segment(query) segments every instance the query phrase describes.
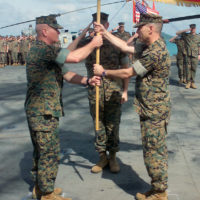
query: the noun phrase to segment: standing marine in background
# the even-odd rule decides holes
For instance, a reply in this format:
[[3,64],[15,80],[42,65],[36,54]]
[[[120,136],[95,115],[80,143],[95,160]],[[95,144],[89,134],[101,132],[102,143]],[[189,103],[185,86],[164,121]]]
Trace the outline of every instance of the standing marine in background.
[[[195,84],[195,80],[196,72],[198,64],[198,58],[200,39],[200,35],[198,34],[196,34],[196,24],[190,24],[190,27],[191,28],[180,31],[179,30],[176,34],[182,36],[185,42],[185,45],[187,53],[187,62],[186,67],[187,79],[187,83],[185,88],[187,89],[191,88],[196,89],[197,87]],[[187,33],[188,32],[190,33]]]
[[177,35],[173,37],[169,40],[169,42],[174,43],[177,45],[177,50],[178,50],[176,58],[177,60],[178,73],[179,81],[180,85],[182,83],[187,83],[186,80],[186,69],[187,59],[187,55],[185,46],[185,42],[183,38],[184,37],[178,37]]
[[126,24],[124,22],[120,22],[118,23],[119,25],[117,32],[112,33],[117,37],[118,37],[123,40],[125,41],[129,41],[128,40],[131,36],[129,32],[125,31],[124,25]]
[[[103,168],[109,164],[110,170],[111,172],[115,173],[119,172],[120,168],[116,158],[116,154],[119,150],[119,128],[121,116],[121,109],[122,103],[126,102],[128,97],[127,93],[128,87],[128,79],[122,80],[118,78],[108,78],[103,75],[101,84],[99,88],[99,93],[100,98],[99,107],[99,130],[95,130],[95,144],[96,150],[99,154],[99,161],[92,167],[91,172],[96,173],[101,172]],[[109,41],[105,40],[100,50],[100,61],[103,66],[107,69],[113,69],[128,68],[128,58],[127,54],[122,52],[111,44]],[[91,115],[93,119],[94,126],[95,128],[96,115],[95,117],[96,96],[95,87],[89,85],[88,90],[88,94],[90,110]],[[96,62],[96,51],[93,51],[86,60],[85,64],[87,71],[88,77],[90,78],[94,76],[93,70],[93,66]],[[108,18],[108,14],[101,12],[101,22],[107,30],[109,26]],[[81,46],[89,41],[87,38],[81,41],[79,45]],[[92,16],[94,21],[96,21],[97,15],[95,12]],[[108,158],[107,152],[109,152],[109,156]]]

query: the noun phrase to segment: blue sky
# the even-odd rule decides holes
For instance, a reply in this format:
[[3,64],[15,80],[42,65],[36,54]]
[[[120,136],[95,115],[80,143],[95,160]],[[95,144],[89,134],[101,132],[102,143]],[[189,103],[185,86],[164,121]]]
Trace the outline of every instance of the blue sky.
[[[12,24],[34,19],[39,16],[44,15],[61,13],[91,6],[96,5],[97,0],[0,0],[0,11],[1,15],[0,20],[0,27],[6,26]],[[121,3],[102,7],[102,11],[110,14],[109,18],[110,22],[110,29],[117,26],[119,21],[125,21],[125,29],[130,32],[135,31],[132,27],[133,27],[132,18],[132,2],[128,2],[122,9],[120,9],[124,3]],[[90,9],[74,13],[67,14],[57,18],[58,22],[66,29],[68,29],[71,31],[77,31],[85,27],[92,19],[91,14],[97,11],[95,7]],[[200,7],[185,7],[160,3],[156,3],[156,7],[164,19],[192,15],[200,14]],[[197,23],[197,32],[200,33],[200,19],[195,20],[187,20],[179,22],[176,22],[164,25],[163,32],[174,35],[176,31],[188,28],[188,25],[192,23]],[[20,35],[22,30],[26,28],[31,24],[35,27],[35,22],[15,26],[3,29],[0,29],[0,35]],[[115,2],[119,0],[101,0],[102,5],[104,3]],[[152,2],[147,0],[147,1],[151,7]]]

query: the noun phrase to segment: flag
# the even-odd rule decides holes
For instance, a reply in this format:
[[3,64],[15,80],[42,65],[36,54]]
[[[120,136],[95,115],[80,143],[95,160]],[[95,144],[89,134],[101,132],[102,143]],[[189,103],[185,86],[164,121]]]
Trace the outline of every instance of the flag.
[[152,14],[159,15],[159,12],[156,10],[141,4],[139,1],[136,1],[136,3],[135,7],[136,7],[135,11],[135,15],[136,23],[138,23],[140,18],[140,14],[144,14],[147,13]]
[[133,23],[136,23],[136,14],[135,1],[133,1]]
[[[200,6],[200,0],[156,0],[155,1],[164,3],[169,4],[177,4],[179,6]],[[154,1],[154,0],[150,0],[153,1]]]

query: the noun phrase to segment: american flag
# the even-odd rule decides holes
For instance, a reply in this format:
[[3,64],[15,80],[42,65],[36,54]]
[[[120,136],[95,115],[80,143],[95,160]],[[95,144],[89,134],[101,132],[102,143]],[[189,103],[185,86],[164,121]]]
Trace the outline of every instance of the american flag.
[[135,11],[135,15],[136,23],[138,23],[140,18],[140,14],[150,13],[151,14],[159,15],[159,12],[157,10],[153,9],[151,9],[151,8],[141,4],[139,1],[136,1],[135,8],[136,8]]

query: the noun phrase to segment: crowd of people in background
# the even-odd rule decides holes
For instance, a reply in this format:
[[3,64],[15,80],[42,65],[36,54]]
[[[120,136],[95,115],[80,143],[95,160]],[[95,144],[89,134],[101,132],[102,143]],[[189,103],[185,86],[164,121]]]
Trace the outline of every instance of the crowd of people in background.
[[3,67],[7,65],[17,66],[20,65],[25,65],[26,63],[26,57],[29,50],[33,41],[35,41],[36,37],[31,35],[29,36],[0,36],[0,67]]

